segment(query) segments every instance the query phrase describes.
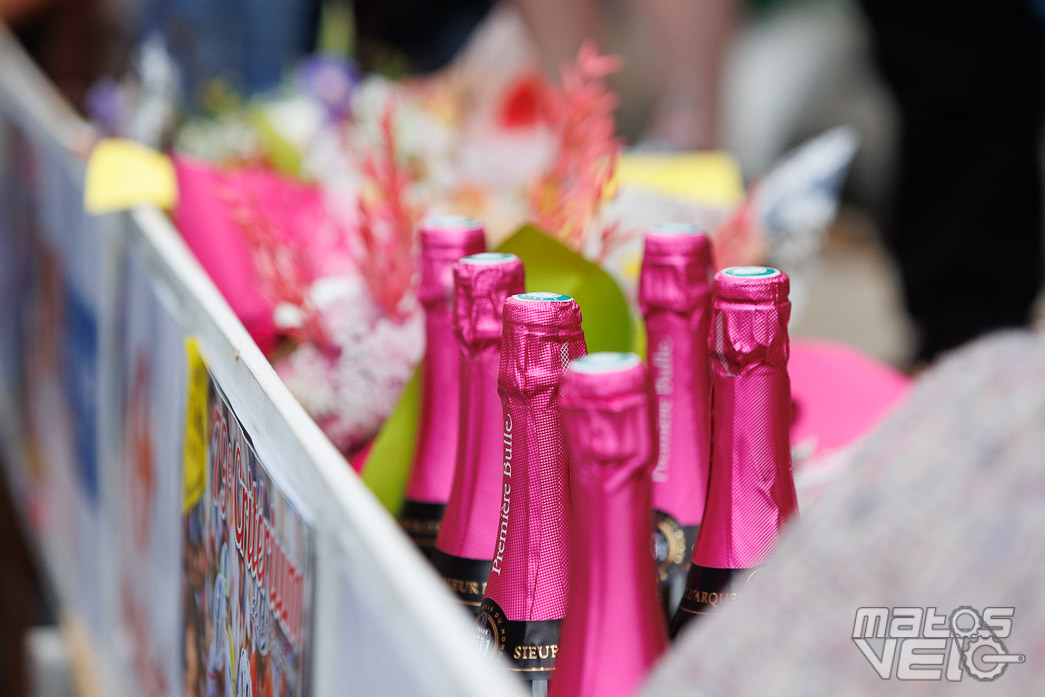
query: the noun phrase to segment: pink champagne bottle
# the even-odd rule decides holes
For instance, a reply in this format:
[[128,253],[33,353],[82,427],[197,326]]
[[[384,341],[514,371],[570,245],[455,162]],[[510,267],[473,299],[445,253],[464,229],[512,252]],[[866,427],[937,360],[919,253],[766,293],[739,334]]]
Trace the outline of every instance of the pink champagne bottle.
[[475,644],[481,656],[500,651],[522,678],[531,682],[534,695],[546,695],[547,681],[555,666],[561,622],[565,614],[570,573],[571,507],[568,462],[561,435],[558,402],[559,384],[570,361],[587,354],[578,304],[569,296],[552,293],[526,293],[510,297],[504,305],[502,348],[498,385],[503,407],[503,427],[498,520],[487,587],[476,622]]
[[649,540],[654,528],[650,517],[651,477],[656,447],[656,426],[651,389],[642,360],[635,354],[596,353],[572,362],[560,389],[561,420],[570,463],[574,521],[573,562],[567,613],[562,628],[561,649],[550,685],[550,697],[626,697],[635,694],[669,642]]
[[788,277],[779,270],[757,266],[728,268],[715,274],[713,285],[712,333],[709,342],[712,370],[712,451],[707,501],[683,597],[670,629],[673,637],[694,617],[715,612],[735,600],[774,551],[781,528],[798,511],[791,465],[789,432],[791,400],[787,363],[789,350],[788,325],[790,310]]
[[705,502],[710,454],[710,379],[708,357],[708,339],[711,311],[712,256],[709,238],[688,223],[658,226],[646,234],[644,255],[639,280],[639,304],[645,320],[649,368],[655,390],[659,446],[652,477],[652,503],[654,514],[654,550],[666,618],[673,616],[682,595]]
[[453,321],[454,331],[463,354],[460,377],[461,403],[458,460],[451,491],[432,556],[433,564],[462,603],[477,613],[484,594],[492,560],[491,540],[496,539],[500,513],[504,422],[498,388],[498,374],[500,362],[504,305],[506,298],[524,292],[524,271],[522,261],[513,254],[482,253],[463,258],[454,267],[455,288]]
[[400,524],[427,556],[432,553],[443,512],[450,493],[456,462],[460,395],[459,391],[460,351],[453,334],[450,315],[453,286],[452,267],[459,258],[485,251],[484,229],[474,220],[456,215],[427,219],[421,226],[420,282],[417,293],[426,315],[426,349],[421,371],[421,401],[417,447],[412,470],[405,491],[405,498],[400,517]]

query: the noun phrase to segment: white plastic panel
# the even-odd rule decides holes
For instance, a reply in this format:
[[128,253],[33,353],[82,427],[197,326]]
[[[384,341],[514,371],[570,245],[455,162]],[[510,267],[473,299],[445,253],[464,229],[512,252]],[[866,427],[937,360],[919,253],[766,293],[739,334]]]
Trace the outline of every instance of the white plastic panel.
[[[133,398],[133,343],[152,330],[156,365],[172,364],[184,337],[195,336],[211,372],[273,478],[314,530],[315,572],[311,633],[311,693],[320,697],[340,695],[522,695],[522,691],[498,665],[473,659],[468,617],[396,525],[287,390],[161,211],[149,208],[95,219],[82,211],[84,160],[93,138],[91,129],[74,116],[8,35],[0,27],[0,123],[3,221],[0,225],[0,304],[6,308],[0,317],[20,328],[0,327],[0,351],[5,367],[0,385],[0,432],[8,478],[19,495],[23,516],[63,610],[86,618],[97,678],[106,694],[139,694],[144,681],[125,672],[138,670],[130,644],[143,632],[152,633],[147,654],[169,674],[166,695],[183,694],[179,665],[184,638],[181,619],[154,608],[135,624],[119,596],[127,577],[127,534],[118,530],[132,514],[125,496],[136,484],[112,479],[126,475],[127,401]],[[88,371],[69,351],[83,348],[58,334],[41,336],[38,265],[18,279],[26,244],[36,264],[41,250],[64,300],[87,308],[94,334],[86,352]],[[158,415],[177,420],[183,392],[185,381],[152,368],[152,448],[177,447],[177,429]],[[139,609],[153,582],[156,603],[170,603],[171,585],[154,580],[159,573],[180,573],[176,538],[149,539],[134,603]],[[69,469],[76,460],[77,423],[91,427],[98,487]],[[156,478],[156,493],[167,498],[152,511],[154,527],[180,510],[170,486],[179,479],[166,470]],[[46,387],[31,397],[32,429],[20,417],[27,395],[16,367],[29,362],[42,369],[35,382]],[[38,430],[68,409],[75,414],[59,438],[40,439]],[[27,359],[25,347],[65,352],[64,362]],[[126,294],[142,282],[155,297],[129,303]],[[71,388],[51,368],[78,380]],[[22,154],[33,167],[10,167]],[[149,302],[162,315],[147,319]],[[180,461],[167,452],[165,468]],[[27,197],[6,194],[24,188]],[[84,419],[85,405],[96,409]]]

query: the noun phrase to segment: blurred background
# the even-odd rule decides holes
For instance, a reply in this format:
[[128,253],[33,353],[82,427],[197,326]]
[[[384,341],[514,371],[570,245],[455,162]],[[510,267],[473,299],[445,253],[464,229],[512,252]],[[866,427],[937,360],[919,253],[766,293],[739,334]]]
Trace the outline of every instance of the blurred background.
[[[218,77],[249,94],[274,87],[301,57],[319,48],[349,53],[364,68],[397,77],[443,70],[466,45],[480,44],[494,64],[515,65],[532,56],[554,80],[585,38],[595,38],[603,51],[622,55],[626,67],[611,84],[621,97],[616,123],[629,144],[644,150],[724,148],[737,159],[750,182],[791,147],[833,125],[855,126],[861,142],[845,187],[843,209],[834,224],[810,293],[810,307],[793,329],[799,335],[839,338],[901,368],[920,363],[988,329],[1025,323],[1040,286],[1040,130],[1043,84],[1042,2],[1009,0],[987,11],[975,3],[929,2],[917,13],[901,2],[836,0],[655,0],[504,1],[462,0],[437,5],[416,0],[333,2],[285,0],[162,0],[2,0],[3,16],[58,86],[75,104],[84,105],[88,90],[102,75],[123,76],[142,38],[160,32],[176,58],[189,95],[202,104],[209,80]],[[975,270],[985,279],[973,292],[957,281]],[[990,279],[982,276],[983,259],[993,271]]]
[[[904,287],[910,287],[916,313],[926,314],[924,282],[898,287],[896,261],[882,251],[892,249],[931,266],[927,253],[895,238],[914,236],[954,241],[983,252],[1005,245],[989,228],[1040,229],[1039,129],[1043,89],[1042,2],[1009,2],[987,11],[973,3],[928,3],[918,15],[899,2],[836,0],[703,0],[699,2],[602,0],[492,2],[463,0],[435,5],[417,0],[330,2],[283,0],[161,0],[2,0],[2,15],[63,92],[81,107],[91,86],[102,76],[125,74],[133,48],[157,30],[165,37],[194,96],[199,96],[210,78],[221,77],[249,93],[273,87],[302,56],[332,43],[354,56],[363,68],[398,76],[444,69],[478,33],[498,45],[490,53],[510,64],[533,53],[553,79],[585,38],[596,38],[602,50],[623,56],[626,66],[612,85],[621,96],[617,125],[628,143],[642,148],[693,149],[720,147],[735,155],[748,178],[764,171],[789,148],[832,125],[847,124],[857,128],[861,143],[845,189],[846,206],[833,229],[821,285],[847,291],[843,296],[815,297],[808,324],[795,327],[799,334],[838,336],[895,365],[905,365],[918,347],[918,334],[903,317]],[[954,186],[984,202],[935,223],[929,199],[952,178],[967,180]],[[1017,324],[1039,279],[1040,261],[1023,286],[998,324]],[[926,358],[976,332],[971,328],[931,342],[919,357]],[[970,260],[936,246],[933,256],[951,256],[959,274]],[[952,154],[924,170],[925,150]],[[1040,249],[1040,239],[1026,232],[1022,250]],[[902,146],[917,138],[923,153]],[[931,227],[949,228],[946,234],[925,232]]]
[[[399,77],[445,70],[465,48],[489,57],[489,70],[533,60],[553,80],[586,39],[594,37],[602,51],[623,56],[625,68],[610,81],[621,100],[616,123],[628,146],[644,151],[724,149],[735,157],[749,185],[794,146],[835,125],[853,126],[860,139],[839,210],[808,278],[806,305],[792,327],[792,336],[837,339],[903,371],[918,371],[946,351],[994,329],[1042,323],[1041,125],[1045,95],[1045,3],[1035,0],[997,2],[873,0],[519,0],[496,3],[479,0],[359,0],[355,3],[300,0],[0,0],[0,15],[64,95],[79,108],[86,108],[90,89],[103,77],[119,78],[128,71],[135,50],[146,37],[161,34],[180,67],[187,110],[206,108],[210,81],[218,77],[247,95],[274,88],[301,58],[319,49],[352,55],[362,69]],[[62,678],[47,678],[47,667],[28,668],[21,660],[21,631],[52,619],[6,502],[0,514],[0,658],[5,664],[4,694],[62,694]],[[41,634],[37,655],[62,654]]]

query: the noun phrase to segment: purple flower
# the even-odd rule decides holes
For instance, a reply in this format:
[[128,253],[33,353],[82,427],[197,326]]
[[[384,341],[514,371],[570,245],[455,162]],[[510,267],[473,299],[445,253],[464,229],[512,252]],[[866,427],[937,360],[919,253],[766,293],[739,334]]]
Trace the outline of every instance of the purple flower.
[[358,72],[352,64],[344,59],[328,56],[316,55],[305,60],[297,70],[297,79],[303,90],[322,104],[327,112],[329,118],[333,120],[343,120],[351,114],[351,94],[359,79]]
[[87,95],[86,106],[88,115],[95,124],[107,135],[117,135],[124,120],[126,108],[126,100],[119,84],[110,78],[102,78],[90,88]]

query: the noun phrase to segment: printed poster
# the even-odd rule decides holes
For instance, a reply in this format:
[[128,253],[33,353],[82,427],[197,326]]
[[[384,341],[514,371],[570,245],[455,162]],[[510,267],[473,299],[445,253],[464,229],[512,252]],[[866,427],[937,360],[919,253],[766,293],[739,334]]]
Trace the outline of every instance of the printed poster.
[[310,645],[312,621],[313,559],[312,530],[274,481],[258,457],[250,439],[193,345],[189,344],[189,386],[186,410],[183,541],[184,675],[186,697],[297,697],[310,694]]

